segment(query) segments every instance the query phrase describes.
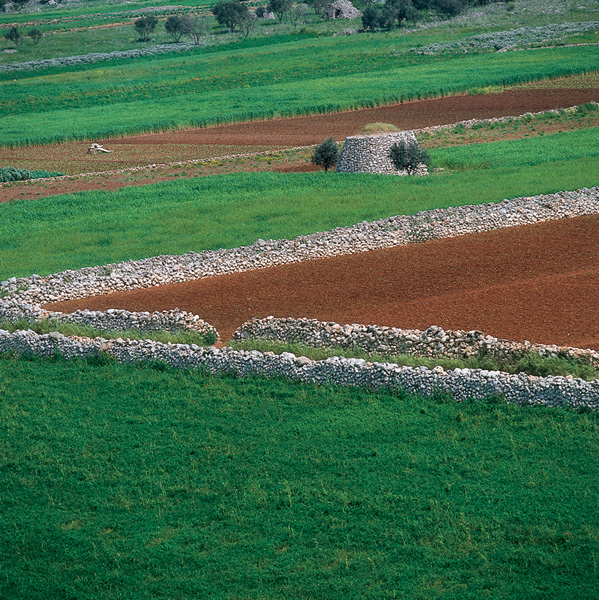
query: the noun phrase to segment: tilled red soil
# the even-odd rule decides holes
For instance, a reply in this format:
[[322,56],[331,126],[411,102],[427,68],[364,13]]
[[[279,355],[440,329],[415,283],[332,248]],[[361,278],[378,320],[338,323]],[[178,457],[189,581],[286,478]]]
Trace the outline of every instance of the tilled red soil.
[[364,125],[374,122],[392,123],[402,130],[454,123],[463,120],[476,118],[480,119],[520,114],[567,107],[599,100],[599,89],[517,89],[496,94],[476,95],[459,95],[440,98],[407,102],[400,104],[330,114],[257,121],[198,129],[131,136],[118,141],[123,144],[165,144],[180,143],[184,144],[261,145],[299,146],[320,143],[327,135],[342,141],[346,136],[358,133]]
[[423,329],[433,324],[449,329],[477,329],[498,337],[513,340],[599,349],[599,216],[594,215],[428,242],[421,244],[334,258],[312,261],[56,304],[49,307],[67,312],[81,308],[97,309],[162,310],[177,307],[197,314],[217,327],[223,339],[229,339],[236,327],[253,316],[306,317],[341,323],[359,323]]

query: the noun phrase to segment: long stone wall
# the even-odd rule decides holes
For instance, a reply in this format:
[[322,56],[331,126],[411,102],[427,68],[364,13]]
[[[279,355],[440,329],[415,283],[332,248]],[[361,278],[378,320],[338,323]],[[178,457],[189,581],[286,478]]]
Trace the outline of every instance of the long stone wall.
[[323,322],[313,319],[277,318],[271,316],[264,319],[253,318],[234,331],[233,341],[264,340],[286,343],[297,343],[320,348],[357,348],[367,353],[389,355],[404,354],[425,357],[466,359],[479,356],[487,356],[501,360],[517,360],[530,353],[548,357],[567,357],[586,361],[599,368],[599,353],[593,350],[537,344],[526,341],[516,342],[496,338],[479,331],[449,331],[433,325],[424,331],[355,324],[342,325],[332,322]]
[[542,405],[594,410],[599,409],[599,381],[588,382],[560,377],[541,378],[522,374],[511,375],[495,371],[460,369],[446,371],[439,366],[434,369],[403,367],[388,363],[368,363],[364,360],[335,357],[318,362],[288,353],[279,354],[238,351],[227,348],[218,349],[214,347],[203,348],[195,345],[165,344],[148,340],[108,340],[97,338],[66,337],[58,333],[39,335],[31,331],[8,332],[0,329],[0,353],[12,352],[18,355],[35,355],[49,357],[58,354],[67,359],[93,357],[102,353],[115,357],[121,364],[142,361],[163,361],[175,368],[199,369],[211,373],[232,373],[238,376],[260,375],[282,377],[309,383],[358,386],[367,388],[401,390],[426,396],[441,392],[449,394],[458,401],[502,396],[508,402],[524,405]]
[[273,266],[406,245],[414,243],[559,219],[599,213],[599,187],[517,198],[495,203],[461,206],[420,212],[413,215],[401,215],[298,237],[291,240],[258,240],[251,245],[230,249],[187,253],[182,255],[163,255],[145,259],[65,271],[42,277],[36,274],[20,278],[13,277],[0,283],[0,303],[0,320],[6,315],[21,312],[23,316],[40,314],[42,304],[133,289],[138,289]]
[[[589,214],[599,214],[599,188],[512,199],[495,204],[475,205],[425,211],[412,215],[402,215],[287,240],[260,240],[249,246],[181,255],[165,255],[139,260],[65,271],[46,276],[14,277],[0,283],[0,320],[35,320],[55,318],[105,326],[112,329],[117,321],[132,322],[141,315],[150,327],[155,319],[172,318],[177,328],[182,324],[213,329],[198,317],[178,312],[178,316],[148,317],[148,313],[100,313],[85,310],[71,316],[48,312],[42,305],[53,302],[177,282],[283,264],[410,244],[423,241]],[[531,386],[537,391],[524,393],[522,402],[577,405],[576,394],[581,392],[584,406],[596,407],[597,385],[582,382],[566,384],[567,395],[560,392],[563,378],[532,379],[527,376],[492,375],[453,371],[451,376],[439,372],[434,376],[420,369],[390,376],[395,385],[426,394],[431,380],[459,398],[501,393],[516,403],[519,392]],[[361,364],[341,361],[343,371],[359,366],[361,374],[349,380],[336,375],[335,382],[357,385],[379,385],[371,377],[371,366],[364,371]],[[179,347],[185,358],[190,351],[184,347],[168,346],[162,351],[172,363]],[[6,349],[18,350],[21,333],[5,339]],[[246,358],[225,352],[218,355],[220,363],[230,357],[244,365]],[[141,341],[123,347],[134,356],[144,347]],[[255,364],[268,366],[262,372],[271,374],[272,360],[268,358]],[[116,349],[122,346],[99,340],[100,349]],[[66,356],[72,343],[62,340],[61,352]],[[322,375],[327,381],[332,358]],[[395,373],[394,367],[385,367],[384,374]],[[96,342],[82,342],[98,351]],[[35,352],[39,353],[41,346],[35,341]],[[145,360],[149,355],[146,348],[141,355]],[[554,390],[548,395],[538,390]],[[169,326],[164,320],[161,329]],[[120,349],[119,360],[124,359]]]

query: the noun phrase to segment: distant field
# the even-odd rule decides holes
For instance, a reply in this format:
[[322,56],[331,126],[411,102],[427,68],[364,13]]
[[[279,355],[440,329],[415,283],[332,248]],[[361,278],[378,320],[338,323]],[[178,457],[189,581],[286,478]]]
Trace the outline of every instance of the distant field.
[[425,400],[416,396],[291,383],[283,380],[233,379],[145,367],[0,359],[0,425],[3,511],[0,520],[0,551],[3,561],[0,595],[4,598],[76,598],[80,600],[228,598],[412,599],[455,598],[577,598],[590,600],[596,591],[599,524],[597,513],[599,437],[598,414],[480,402],[458,404],[445,398]]
[[[594,47],[559,48],[454,57],[394,56],[377,36],[372,36],[371,45],[336,42],[337,38],[316,39],[294,44],[232,52],[146,59],[123,65],[94,65],[84,70],[50,74],[19,74],[19,81],[7,81],[3,86],[3,99],[0,108],[10,115],[0,119],[0,137],[3,145],[19,145],[77,139],[105,138],[130,133],[299,114],[321,113],[462,92],[474,87],[509,84],[599,70],[599,54]],[[322,62],[323,52],[327,53],[328,61]]]
[[34,202],[13,202],[0,206],[0,279],[34,273],[43,274],[60,270],[169,253],[237,246],[254,242],[258,238],[286,238],[398,214],[411,214],[422,210],[459,205],[501,201],[507,198],[599,185],[599,130],[591,129],[527,139],[433,150],[431,154],[435,162],[457,170],[440,172],[425,178],[399,178],[386,176],[325,173],[286,174],[266,173],[224,175],[191,179],[131,188],[113,192],[90,192],[45,198]]

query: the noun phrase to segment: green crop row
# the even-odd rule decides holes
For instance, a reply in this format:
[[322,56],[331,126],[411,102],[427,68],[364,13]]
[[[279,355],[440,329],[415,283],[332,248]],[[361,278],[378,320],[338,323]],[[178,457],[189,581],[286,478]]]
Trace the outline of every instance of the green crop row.
[[461,205],[500,201],[504,199],[599,185],[599,164],[597,130],[581,131],[543,137],[430,151],[433,160],[480,168],[452,173],[445,171],[418,178],[322,173],[289,174],[261,173],[203,177],[106,192],[97,191],[45,198],[34,202],[12,202],[0,206],[0,278],[50,272],[170,253],[174,254],[248,244],[259,238],[288,238],[398,214],[412,214],[422,210]]
[[[322,113],[451,94],[489,85],[506,85],[550,77],[599,70],[599,55],[593,47],[559,48],[532,51],[457,57],[404,57],[391,60],[377,51],[372,56],[374,70],[367,73],[357,71],[356,62],[345,56],[343,66],[331,67],[330,74],[313,55],[324,49],[313,39],[311,48],[295,48],[305,54],[303,59],[290,58],[289,53],[272,51],[269,59],[262,62],[252,53],[246,52],[200,56],[159,58],[141,62],[137,73],[132,70],[133,65],[90,69],[87,73],[71,72],[49,78],[40,76],[5,85],[4,106],[10,115],[0,118],[0,140],[3,145],[22,145],[78,139],[103,138],[137,132],[155,131],[184,126],[204,126],[209,124],[257,119],[286,115]],[[153,68],[153,75],[143,72]]]

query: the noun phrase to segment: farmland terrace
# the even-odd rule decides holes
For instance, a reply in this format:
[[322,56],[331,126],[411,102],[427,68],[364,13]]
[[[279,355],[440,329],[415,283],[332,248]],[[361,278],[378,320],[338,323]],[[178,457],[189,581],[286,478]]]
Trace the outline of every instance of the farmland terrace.
[[432,324],[448,329],[480,330],[501,338],[599,350],[599,307],[591,301],[599,292],[599,216],[593,215],[453,238],[347,256],[310,261],[205,279],[52,304],[45,308],[67,312],[85,308],[99,310],[113,308],[141,311],[169,310],[176,307],[197,314],[215,326],[226,341],[237,327],[252,317],[307,317],[342,323],[369,323],[403,328],[426,329]]

